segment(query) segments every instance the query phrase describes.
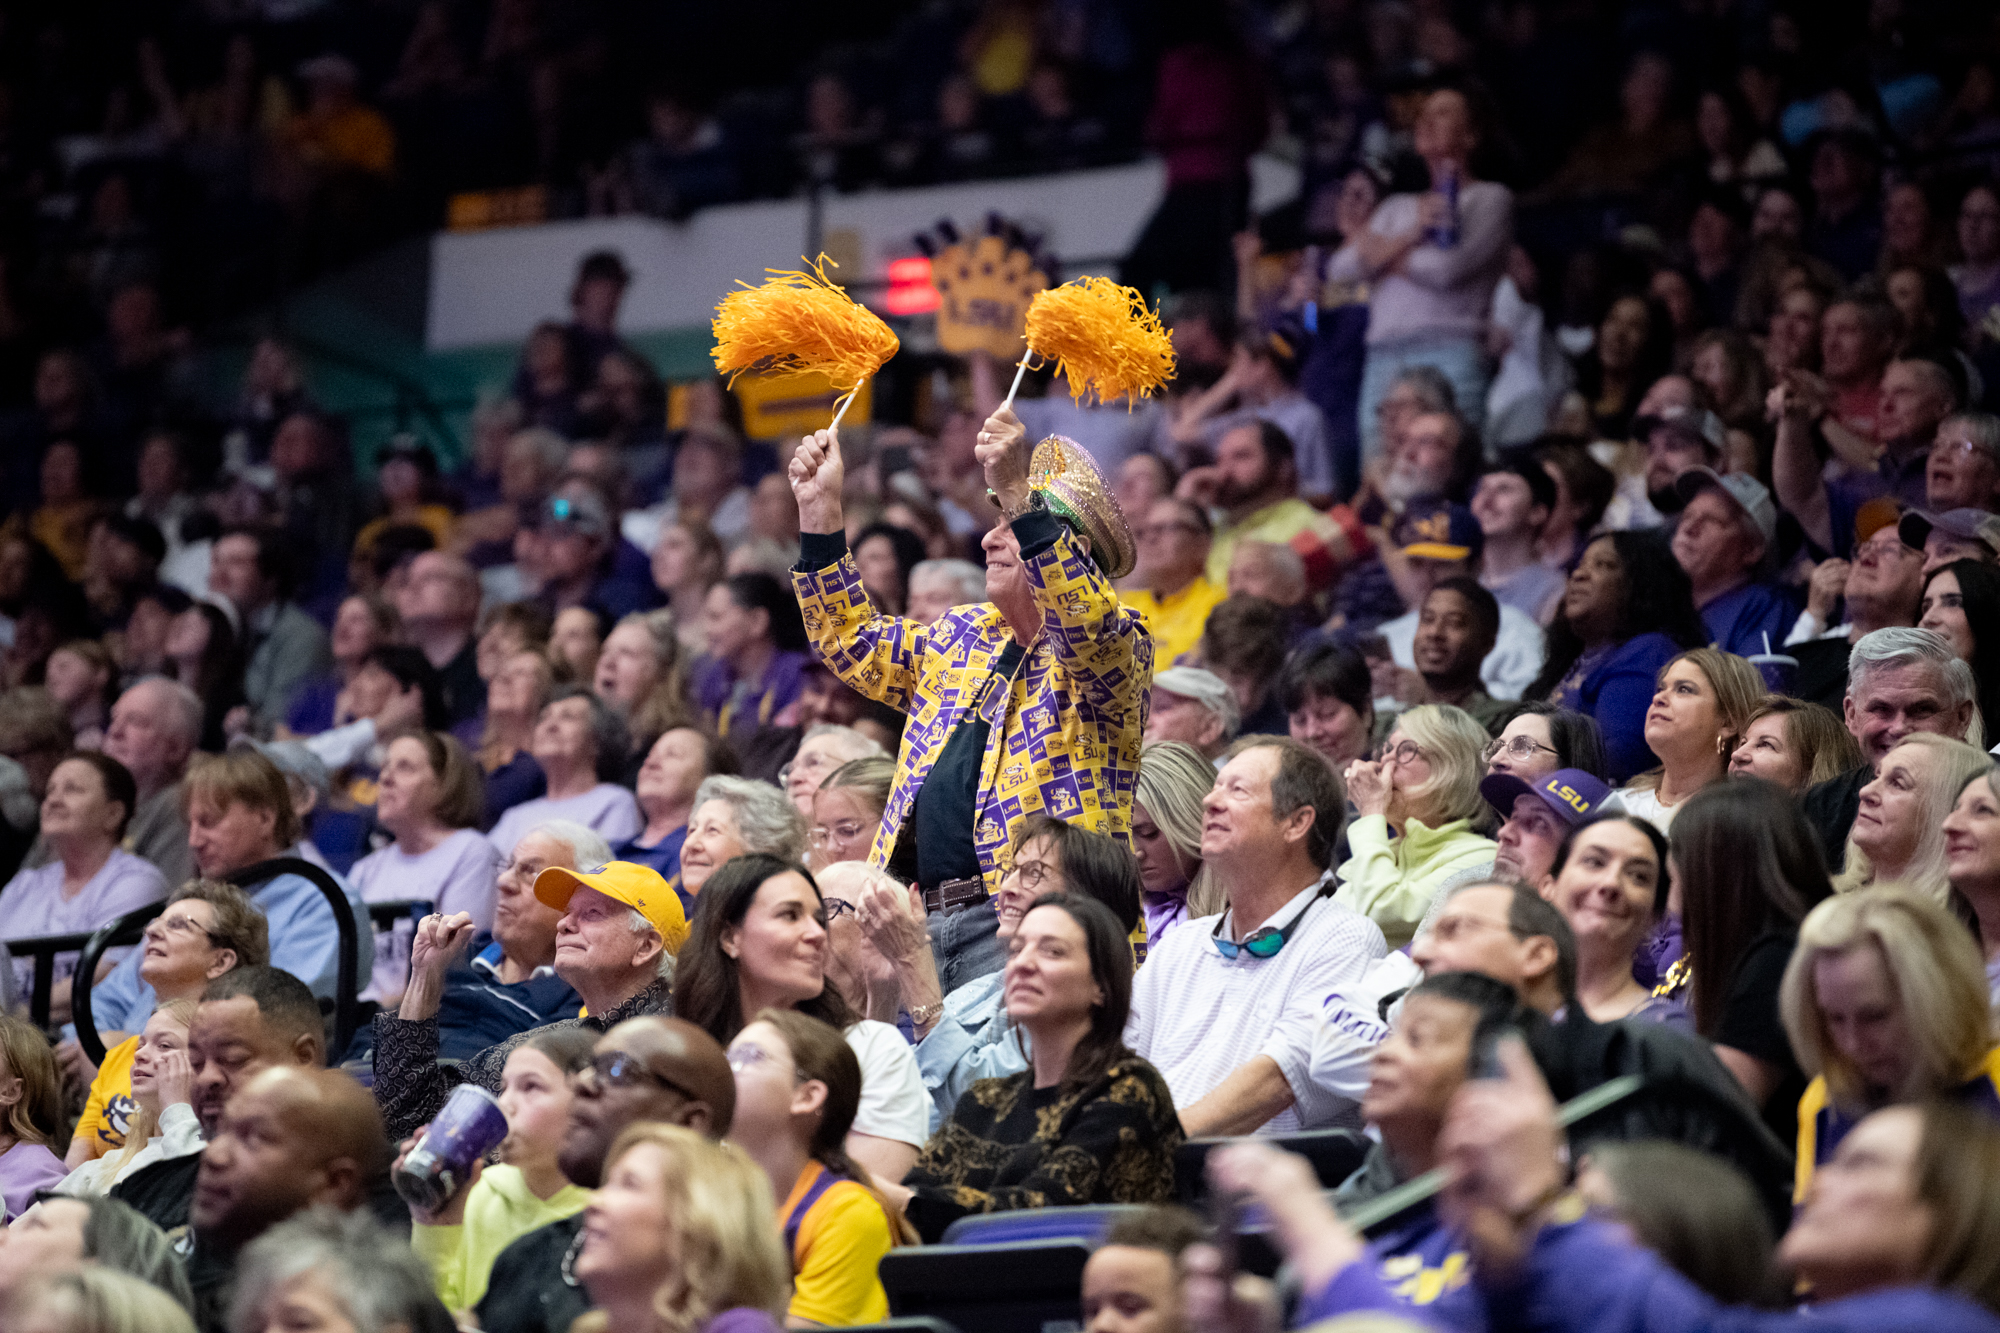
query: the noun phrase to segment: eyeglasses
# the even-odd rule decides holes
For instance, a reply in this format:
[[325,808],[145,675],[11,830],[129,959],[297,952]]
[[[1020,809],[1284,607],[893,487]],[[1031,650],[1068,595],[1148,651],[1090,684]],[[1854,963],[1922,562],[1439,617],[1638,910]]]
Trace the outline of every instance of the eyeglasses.
[[821,901],[826,920],[830,921],[838,918],[844,914],[855,913],[857,910],[853,904],[844,899],[833,897],[823,897]]
[[[760,1047],[748,1042],[738,1042],[730,1046],[725,1053],[727,1062],[733,1073],[744,1073],[763,1065],[776,1065],[777,1057]],[[805,1074],[794,1065],[794,1083],[805,1082]]]
[[1425,752],[1417,743],[1407,740],[1393,747],[1385,745],[1378,753],[1378,761],[1391,761],[1398,765],[1405,765],[1425,757]]
[[183,936],[198,934],[205,936],[212,947],[222,947],[223,941],[216,933],[201,926],[190,916],[181,915],[171,917],[161,916],[148,923],[143,933],[150,938],[162,938],[170,933]]
[[831,840],[837,840],[844,843],[851,842],[867,831],[868,825],[857,821],[849,821],[830,826],[815,826],[810,831],[810,841],[816,845],[824,845]]
[[1855,550],[1857,558],[1867,555],[1877,559],[1886,559],[1904,557],[1921,557],[1922,553],[1904,544],[1898,536],[1887,539],[1871,539],[1858,545]]
[[840,765],[830,756],[817,751],[795,759],[782,766],[778,773],[778,785],[783,788],[794,771],[809,774]]
[[1503,754],[1516,762],[1524,762],[1530,759],[1536,751],[1543,751],[1559,756],[1559,752],[1552,747],[1540,743],[1525,735],[1521,735],[1508,739],[1499,739],[1491,742],[1485,751],[1485,758],[1488,763]]
[[1240,941],[1230,940],[1221,935],[1223,925],[1229,920],[1231,914],[1228,910],[1220,916],[1211,934],[1211,943],[1224,958],[1233,961],[1243,954],[1259,960],[1269,959],[1279,953],[1316,902],[1331,891],[1330,885],[1311,899],[1282,927],[1262,926]]
[[1030,892],[1037,890],[1050,873],[1050,868],[1046,862],[1035,860],[1014,863],[1006,872],[1016,876],[1021,887]]
[[608,1088],[634,1089],[648,1083],[676,1093],[688,1101],[703,1100],[683,1085],[648,1068],[639,1057],[622,1051],[596,1053],[588,1067],[596,1078]]
[[1996,451],[1990,447],[1970,439],[1957,439],[1953,440],[1939,440],[1933,446],[1933,452],[1968,455],[1977,453],[1993,457]]

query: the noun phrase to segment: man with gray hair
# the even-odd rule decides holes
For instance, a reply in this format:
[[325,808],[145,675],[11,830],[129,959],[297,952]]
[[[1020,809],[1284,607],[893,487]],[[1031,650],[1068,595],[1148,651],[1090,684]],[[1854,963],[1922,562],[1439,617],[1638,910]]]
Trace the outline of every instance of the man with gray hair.
[[160,677],[147,677],[128,688],[113,705],[103,747],[104,753],[122,763],[134,777],[138,800],[127,831],[127,844],[132,853],[156,865],[171,887],[195,877],[179,783],[201,737],[205,704],[188,686]]
[[1240,712],[1234,693],[1222,678],[1203,668],[1178,666],[1155,672],[1152,689],[1152,709],[1144,740],[1149,745],[1165,741],[1181,741],[1193,746],[1213,762],[1235,738],[1240,727]]
[[1863,765],[1811,788],[1803,796],[1803,810],[1819,833],[1829,866],[1837,871],[1842,863],[1846,838],[1858,810],[1860,790],[1871,780],[1882,757],[1909,736],[1920,731],[1966,741],[1978,718],[1976,682],[1970,666],[1955,655],[1949,641],[1929,630],[1902,627],[1881,628],[1862,637],[1851,650],[1843,708],[1846,726],[1863,751]]
[[926,625],[933,624],[947,611],[957,606],[977,604],[986,600],[984,569],[964,559],[927,559],[914,566],[909,577],[908,618]]
[[[435,1115],[457,1083],[471,1081],[497,1094],[506,1058],[531,1034],[559,1024],[601,1032],[629,1017],[670,1013],[671,958],[686,936],[686,921],[678,897],[655,870],[613,860],[602,837],[567,820],[540,824],[520,838],[496,885],[494,940],[474,961],[470,980],[454,964],[476,931],[468,915],[424,917],[413,940],[410,981],[397,1012],[377,1014],[374,1091],[392,1140],[406,1136]],[[445,1019],[498,1023],[501,1034],[454,1065],[441,1065]],[[552,1000],[553,984],[529,992],[544,977],[564,983],[567,1001]]]

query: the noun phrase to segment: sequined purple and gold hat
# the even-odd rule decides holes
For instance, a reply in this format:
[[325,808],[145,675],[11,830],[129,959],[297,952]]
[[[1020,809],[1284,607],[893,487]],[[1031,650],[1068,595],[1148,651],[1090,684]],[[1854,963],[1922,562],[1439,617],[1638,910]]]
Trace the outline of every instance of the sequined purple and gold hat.
[[1115,579],[1129,575],[1136,563],[1136,542],[1123,512],[1090,455],[1072,439],[1052,435],[1042,440],[1034,449],[1029,470],[1030,487],[1042,493],[1049,510],[1075,526],[1090,539],[1093,557],[1108,578]]

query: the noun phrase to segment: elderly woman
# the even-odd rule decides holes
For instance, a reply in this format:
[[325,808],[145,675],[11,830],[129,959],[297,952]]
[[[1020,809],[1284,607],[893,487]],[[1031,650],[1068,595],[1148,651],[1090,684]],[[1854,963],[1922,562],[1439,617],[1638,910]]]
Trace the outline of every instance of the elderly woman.
[[[18,873],[0,895],[0,940],[89,932],[131,910],[165,897],[167,887],[158,869],[119,847],[137,803],[136,784],[125,766],[98,751],[72,753],[56,765],[41,806],[41,835],[55,858],[45,865]],[[66,1020],[75,954],[57,956],[51,1012]],[[33,959],[14,959],[18,994],[29,994],[33,973]]]
[[1146,937],[1139,959],[1170,929],[1191,918],[1216,914],[1226,904],[1201,860],[1201,829],[1206,817],[1204,802],[1215,783],[1215,766],[1190,744],[1168,741],[1143,747],[1132,818],[1132,842],[1140,877]]
[[[478,769],[462,744],[449,734],[418,730],[399,735],[389,741],[380,772],[375,820],[395,841],[355,863],[350,878],[365,902],[425,901],[441,914],[467,913],[481,930],[491,930],[498,859],[493,845],[477,831],[484,804]],[[412,923],[407,917],[391,929],[377,932],[374,975],[363,997],[390,1005],[398,1000],[407,982]]]
[[1399,716],[1376,761],[1355,760],[1346,771],[1347,791],[1359,815],[1347,827],[1351,856],[1338,870],[1336,901],[1375,920],[1393,949],[1409,942],[1439,888],[1454,876],[1492,863],[1496,843],[1474,830],[1473,821],[1486,819],[1487,808],[1478,790],[1488,733],[1465,712],[1449,705],[1422,705]]
[[1662,764],[1615,792],[1607,805],[1650,820],[1664,833],[1669,832],[1676,810],[1689,796],[1728,774],[1730,760],[1752,713],[1767,694],[1762,677],[1744,658],[1712,648],[1697,648],[1675,657],[1660,670],[1656,690],[1642,729],[1647,746]]
[[[1129,935],[1137,923],[1143,886],[1133,857],[1110,838],[1039,814],[1022,823],[996,898],[1000,941],[1010,949],[1025,911],[1042,893],[1065,893],[1092,898],[1110,909]],[[917,1061],[932,1100],[931,1125],[934,1132],[976,1080],[1009,1076],[1026,1068],[1031,1054],[1010,1021],[1003,999],[1005,972],[978,978],[950,992],[939,1009],[919,987],[906,1000],[918,1035]],[[914,936],[922,927],[906,918],[890,925],[872,893],[864,910],[863,931],[895,941],[894,926]]]
[[1530,783],[1561,769],[1577,769],[1603,780],[1607,772],[1607,761],[1595,720],[1586,715],[1543,701],[1535,701],[1523,705],[1486,750],[1487,775],[1508,774]]
[[862,1067],[864,1094],[845,1148],[880,1180],[901,1180],[927,1135],[926,1102],[917,1064],[900,1032],[888,1023],[856,1018],[838,988],[827,981],[828,939],[824,906],[818,886],[799,863],[752,852],[733,859],[716,873],[702,897],[686,944],[677,957],[673,994],[674,1014],[705,1029],[727,1048],[743,1027],[765,1008],[795,1009],[826,1021],[842,1031]]
[[1844,864],[1833,885],[1841,893],[1864,887],[1899,885],[1941,904],[1948,899],[1949,883],[1944,822],[1967,783],[1990,767],[1990,757],[1966,743],[1921,732],[1908,737],[1882,757],[1874,779],[1861,789],[1859,806],[1846,844]]
[[1561,911],[1576,937],[1576,999],[1592,1022],[1605,1023],[1634,1017],[1690,1030],[1694,1024],[1686,1009],[1675,1000],[1655,996],[1633,978],[1633,957],[1666,909],[1671,886],[1667,840],[1652,823],[1632,815],[1605,812],[1579,826],[1562,843],[1541,893]]
[[[142,938],[138,978],[156,993],[160,1007],[180,1000],[193,1005],[210,982],[239,966],[263,966],[269,959],[268,924],[244,890],[213,880],[192,880],[171,892],[162,913],[147,924]],[[93,1079],[85,1107],[72,1138],[66,1161],[72,1168],[116,1150],[127,1142],[122,1122],[133,1099],[133,1075],[142,1036],[136,1035],[110,1045]]]
[[[651,746],[636,778],[636,797],[646,825],[637,836],[618,844],[613,852],[618,859],[649,865],[680,890],[681,854],[700,785],[710,776],[735,773],[735,758],[728,746],[708,733],[689,726],[674,726],[661,733]],[[684,905],[691,914],[692,898],[684,893]]]
[[596,662],[592,683],[599,697],[612,705],[627,720],[636,754],[642,756],[665,729],[687,718],[691,711],[686,689],[684,655],[676,631],[676,619],[671,611],[658,610],[625,615],[606,638]]
[[1742,738],[1728,761],[1731,776],[1753,776],[1769,780],[1798,797],[1808,788],[1857,769],[1864,760],[1859,746],[1839,715],[1821,705],[1773,695],[1752,711],[1743,729]]
[[766,783],[726,775],[707,778],[698,788],[681,853],[681,879],[678,887],[684,898],[692,900],[712,876],[727,860],[753,852],[787,861],[802,860],[807,846],[807,826],[797,810],[779,791]]
[[[295,854],[301,835],[297,811],[284,775],[269,758],[254,749],[238,749],[222,754],[197,757],[181,784],[190,845],[198,874],[214,880],[268,860]],[[334,997],[340,939],[332,909],[315,883],[295,874],[280,874],[256,885],[250,899],[269,923],[270,965],[298,976],[321,1000]],[[126,957],[92,992],[93,1019],[107,1046],[139,1031],[158,1003],[153,988],[140,977],[142,955],[136,952]],[[363,929],[358,935],[358,975],[370,974],[373,964],[373,934]],[[366,909],[355,890],[336,875],[357,921],[366,921]]]
[[620,1132],[607,1155],[603,1183],[590,1204],[572,1269],[596,1308],[576,1322],[571,1333],[776,1333],[791,1293],[791,1274],[766,1175],[746,1154],[728,1151],[686,1128],[642,1122]]
[[812,798],[810,830],[811,850],[807,865],[815,870],[846,861],[866,861],[883,816],[895,770],[894,761],[884,754],[845,763],[824,780]]
[[951,1222],[962,1216],[1052,1205],[1163,1202],[1171,1195],[1173,1154],[1183,1137],[1170,1092],[1158,1071],[1122,1043],[1130,1006],[1132,961],[1127,929],[1103,902],[1077,893],[1047,893],[1032,901],[1016,922],[1003,988],[1008,1018],[1023,1034],[1031,1054],[1027,1068],[1007,1077],[978,1081],[965,1092],[902,1185],[884,1188],[926,1242],[936,1242]]
[[839,767],[855,760],[886,755],[880,744],[849,727],[831,723],[819,723],[807,729],[791,761],[779,772],[779,784],[804,818],[812,818],[813,797],[825,779]]
[[1902,889],[1869,889],[1824,901],[1806,917],[1783,979],[1781,1010],[1786,1031],[1803,1067],[1813,1076],[1798,1105],[1797,1199],[1803,1200],[1818,1168],[1830,1161],[1851,1129],[1868,1114],[1888,1106],[1949,1099],[2000,1119],[2000,1049],[1996,1046],[1979,948],[1943,907]]
[[548,657],[539,650],[522,649],[506,654],[489,677],[482,735],[476,757],[485,778],[485,800],[481,826],[490,828],[503,812],[546,793],[546,779],[531,752],[536,722],[553,690],[553,672]]
[[547,795],[510,808],[499,817],[488,836],[502,858],[510,855],[517,840],[529,829],[553,819],[571,820],[596,830],[610,842],[620,842],[640,833],[645,823],[632,791],[614,784],[623,767],[627,749],[627,729],[616,713],[585,686],[573,685],[560,688],[541,711],[532,739],[532,754],[547,778]]
[[365,1209],[352,1214],[318,1207],[277,1224],[244,1249],[238,1261],[231,1299],[229,1333],[265,1333],[274,1328],[348,1329],[356,1333],[388,1333],[394,1329],[431,1331],[453,1328],[451,1316],[438,1301],[427,1266],[406,1243],[388,1231]]

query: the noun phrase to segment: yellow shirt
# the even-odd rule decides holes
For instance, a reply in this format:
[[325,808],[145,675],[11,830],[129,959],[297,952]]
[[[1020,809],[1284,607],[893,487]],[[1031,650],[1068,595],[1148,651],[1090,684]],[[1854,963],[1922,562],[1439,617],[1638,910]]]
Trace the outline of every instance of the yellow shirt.
[[74,1132],[74,1141],[89,1143],[92,1158],[101,1157],[122,1147],[128,1130],[138,1108],[132,1094],[131,1071],[141,1037],[135,1035],[108,1050],[91,1087],[86,1106]]
[[[838,1326],[876,1323],[888,1317],[887,1298],[878,1276],[879,1259],[894,1246],[888,1221],[878,1200],[857,1182],[842,1180],[829,1186],[805,1213],[798,1226],[791,1252],[796,1281],[788,1315],[825,1325]],[[810,1161],[777,1213],[782,1223],[788,1222],[826,1168]]]
[[1289,497],[1248,515],[1241,522],[1219,526],[1212,543],[1206,571],[1209,582],[1224,586],[1237,543],[1247,540],[1289,545],[1298,552],[1305,564],[1308,580],[1316,589],[1330,586],[1353,559],[1361,543],[1359,531],[1350,531],[1336,517],[1316,509],[1297,497]]
[[1191,651],[1198,645],[1209,614],[1227,595],[1226,587],[1203,576],[1199,576],[1183,588],[1164,597],[1144,588],[1120,593],[1121,600],[1141,613],[1154,638],[1156,670],[1171,666],[1181,654]]

